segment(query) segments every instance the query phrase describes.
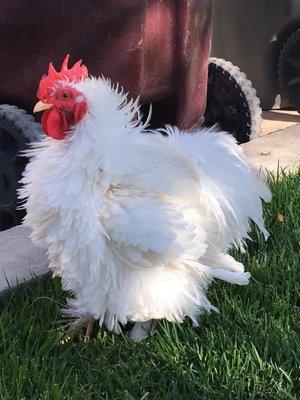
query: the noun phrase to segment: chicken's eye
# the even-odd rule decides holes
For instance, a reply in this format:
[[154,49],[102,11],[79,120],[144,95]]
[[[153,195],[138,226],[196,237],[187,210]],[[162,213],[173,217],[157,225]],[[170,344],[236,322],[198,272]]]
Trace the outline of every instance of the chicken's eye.
[[65,101],[69,100],[72,96],[70,92],[63,92],[60,94],[60,98],[64,101]]

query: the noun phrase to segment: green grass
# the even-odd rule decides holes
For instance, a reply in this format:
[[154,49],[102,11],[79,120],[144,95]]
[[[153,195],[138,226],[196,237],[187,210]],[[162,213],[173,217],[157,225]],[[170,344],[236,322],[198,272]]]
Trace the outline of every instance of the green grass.
[[[199,400],[228,399],[297,399],[300,393],[299,374],[300,356],[299,307],[300,273],[299,249],[300,235],[300,175],[294,174],[270,182],[274,197],[272,204],[265,206],[266,223],[272,236],[266,244],[255,229],[247,254],[241,255],[236,252],[235,256],[246,264],[253,277],[249,286],[239,287],[220,282],[214,283],[208,296],[220,310],[220,314],[203,315],[200,328],[194,329],[188,322],[180,326],[162,322],[159,326],[159,333],[142,343],[134,345],[126,335],[119,336],[100,330],[92,343],[85,344],[82,338],[62,348],[56,344],[62,330],[59,324],[59,310],[65,299],[58,280],[37,281],[35,286],[27,286],[12,292],[1,298],[0,341],[0,400],[70,399],[74,400],[107,399],[195,399]],[[278,222],[277,213],[284,213],[285,222]]]

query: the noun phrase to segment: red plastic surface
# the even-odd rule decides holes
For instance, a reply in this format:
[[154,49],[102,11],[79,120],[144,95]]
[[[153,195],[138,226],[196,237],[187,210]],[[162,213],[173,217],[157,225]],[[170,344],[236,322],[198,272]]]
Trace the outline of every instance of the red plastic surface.
[[66,1],[8,0],[0,0],[0,103],[14,104],[24,108],[31,112],[36,99],[35,95],[40,78],[47,70],[49,62],[59,65],[65,54],[70,53],[73,57],[71,62],[82,58],[93,76],[103,74],[114,82],[118,81],[134,97],[140,95],[142,104],[154,103],[154,117],[159,125],[169,122],[176,123],[185,128],[189,128],[197,123],[204,112],[206,97],[207,69],[210,35],[211,0],[81,0]]

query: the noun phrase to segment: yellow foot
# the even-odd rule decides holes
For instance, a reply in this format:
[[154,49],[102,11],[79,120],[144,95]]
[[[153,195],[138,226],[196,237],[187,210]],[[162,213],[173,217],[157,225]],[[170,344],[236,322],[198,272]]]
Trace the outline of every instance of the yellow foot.
[[93,317],[90,322],[87,324],[86,331],[84,339],[85,342],[89,342],[91,338],[94,328],[94,326],[96,321]]
[[86,332],[84,340],[85,342],[90,340],[96,320],[92,317],[90,316],[86,316],[88,317],[81,317],[75,321],[67,331],[61,338],[59,341],[59,345],[63,345],[73,340],[74,338],[77,334],[82,328],[86,327]]

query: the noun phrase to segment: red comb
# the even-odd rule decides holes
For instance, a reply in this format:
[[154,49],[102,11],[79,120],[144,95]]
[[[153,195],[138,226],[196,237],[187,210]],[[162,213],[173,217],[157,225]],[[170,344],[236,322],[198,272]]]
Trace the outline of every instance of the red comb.
[[54,83],[58,81],[66,79],[72,82],[77,82],[87,77],[88,77],[88,71],[86,66],[82,64],[82,60],[77,61],[69,70],[68,66],[68,62],[71,55],[67,54],[64,60],[60,71],[56,71],[52,63],[49,64],[48,75],[44,76],[41,80],[38,89],[37,96],[41,101],[48,96],[51,92]]

